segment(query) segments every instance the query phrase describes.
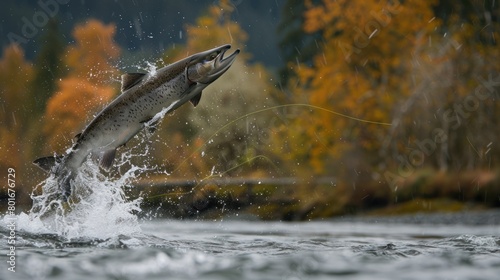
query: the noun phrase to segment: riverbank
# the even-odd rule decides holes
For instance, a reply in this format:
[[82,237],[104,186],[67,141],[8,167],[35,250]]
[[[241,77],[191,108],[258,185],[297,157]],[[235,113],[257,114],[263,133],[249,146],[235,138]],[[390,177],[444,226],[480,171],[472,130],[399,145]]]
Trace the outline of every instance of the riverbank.
[[166,188],[157,182],[148,186],[147,182],[142,184],[143,188],[131,188],[131,197],[137,196],[139,191],[144,198],[143,208],[163,217],[176,218],[216,219],[232,213],[257,217],[262,220],[278,220],[291,221],[312,220],[343,216],[360,215],[370,215],[381,216],[419,213],[454,212],[476,210],[495,209],[500,207],[500,179],[499,172],[489,171],[480,171],[457,173],[446,173],[429,170],[422,170],[398,183],[397,188],[380,181],[371,181],[344,183],[331,180],[313,181],[299,180],[279,185],[264,181],[258,184],[219,185],[214,183],[189,185],[184,188]]
[[[236,214],[266,220],[299,221],[326,219],[334,217],[361,215],[384,216],[423,213],[471,211],[500,208],[500,172],[482,170],[459,173],[446,173],[429,170],[420,170],[399,183],[395,188],[380,180],[372,180],[348,182],[329,177],[312,179],[280,178],[218,178],[214,180],[190,181],[182,179],[176,180],[170,177],[145,179],[129,187],[124,187],[127,196],[130,200],[142,197],[141,215],[179,219],[218,219],[229,214]],[[28,211],[31,207],[30,191],[20,185],[16,195],[16,211]],[[6,211],[8,195],[4,193],[0,207],[2,212]]]

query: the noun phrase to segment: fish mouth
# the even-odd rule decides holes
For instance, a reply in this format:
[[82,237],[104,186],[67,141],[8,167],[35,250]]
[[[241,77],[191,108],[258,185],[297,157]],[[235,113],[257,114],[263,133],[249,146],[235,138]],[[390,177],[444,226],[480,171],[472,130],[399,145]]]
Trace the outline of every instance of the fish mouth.
[[[227,57],[224,57],[224,56],[226,52],[231,46],[229,45],[224,48],[220,50],[220,52],[215,59],[214,67],[216,72],[213,73],[213,75],[221,75],[226,71],[227,71],[232,64],[235,60],[237,55],[239,54],[240,50],[238,49],[232,53],[232,54]],[[221,72],[220,74],[218,73]]]
[[237,49],[233,53],[226,57],[225,56],[226,51],[231,48],[230,44],[225,46],[221,47],[214,59],[213,69],[208,73],[206,77],[202,83],[210,83],[214,81],[224,74],[231,66],[235,60],[240,51],[241,50]]
[[240,51],[239,48],[231,54],[226,57],[226,53],[232,46],[228,44],[194,55],[189,65],[186,69],[187,73],[187,77],[190,82],[205,84],[207,85],[213,82],[225,73],[232,65]]

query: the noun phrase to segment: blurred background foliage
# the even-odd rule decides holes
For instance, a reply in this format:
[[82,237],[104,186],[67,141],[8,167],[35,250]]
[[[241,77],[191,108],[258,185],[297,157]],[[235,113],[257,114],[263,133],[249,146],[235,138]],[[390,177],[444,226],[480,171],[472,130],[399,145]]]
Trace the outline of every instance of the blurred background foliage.
[[[198,108],[186,105],[165,118],[158,130],[145,142],[134,139],[133,145],[148,149],[147,162],[157,168],[146,176],[149,180],[188,179],[202,180],[213,177],[281,178],[294,177],[302,179],[284,189],[278,186],[260,186],[255,192],[267,198],[267,207],[254,208],[254,213],[271,218],[310,218],[355,212],[382,206],[392,207],[417,199],[446,199],[500,206],[500,186],[498,137],[500,133],[500,105],[498,101],[500,88],[500,10],[498,1],[416,1],[289,0],[280,2],[281,14],[278,26],[244,27],[234,19],[236,14],[245,14],[241,1],[220,1],[211,3],[200,16],[185,24],[179,35],[183,41],[165,48],[161,60],[147,63],[160,67],[197,52],[228,43],[243,51],[229,71],[205,90]],[[32,160],[44,155],[63,152],[71,145],[73,137],[111,100],[119,94],[119,77],[134,57],[148,57],[149,51],[130,49],[114,40],[121,31],[115,23],[89,18],[74,23],[69,41],[60,30],[61,25],[55,17],[46,24],[34,60],[27,59],[21,44],[10,44],[4,48],[0,62],[0,171],[13,166],[18,172],[18,185],[27,195],[45,176],[31,165]],[[280,65],[273,67],[266,61],[258,61],[247,48],[252,45],[265,43],[269,34],[278,38]],[[229,188],[225,190],[209,186],[198,190],[207,197],[234,200],[251,194]],[[338,115],[333,112],[377,123],[368,123]],[[266,9],[259,1],[255,1],[253,9]],[[317,178],[336,178],[326,183]]]

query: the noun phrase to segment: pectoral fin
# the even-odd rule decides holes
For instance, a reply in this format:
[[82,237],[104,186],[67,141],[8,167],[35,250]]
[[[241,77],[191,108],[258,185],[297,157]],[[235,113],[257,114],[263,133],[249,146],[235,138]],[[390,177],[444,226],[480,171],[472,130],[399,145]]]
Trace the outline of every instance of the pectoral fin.
[[108,150],[104,153],[100,162],[100,166],[106,170],[109,170],[110,166],[111,167],[115,157],[116,153],[116,149],[112,149]]
[[200,93],[193,97],[190,101],[194,106],[195,107],[197,106],[200,101],[202,93],[200,91]]

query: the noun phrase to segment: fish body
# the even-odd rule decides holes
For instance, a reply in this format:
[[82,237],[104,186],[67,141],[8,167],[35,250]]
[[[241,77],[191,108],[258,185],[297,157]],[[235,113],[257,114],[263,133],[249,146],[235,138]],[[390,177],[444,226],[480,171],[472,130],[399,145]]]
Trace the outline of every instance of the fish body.
[[83,163],[91,153],[100,158],[100,164],[105,170],[110,168],[115,157],[117,148],[124,145],[139,132],[146,127],[153,130],[163,115],[172,111],[189,101],[195,106],[199,103],[203,89],[220,77],[228,70],[234,61],[239,51],[238,49],[228,57],[224,57],[225,52],[229,49],[229,44],[209,50],[195,54],[150,73],[130,73],[122,75],[121,94],[100,112],[86,127],[83,131],[76,136],[76,141],[72,148],[63,156],[54,156],[39,158],[33,162],[45,171],[53,173],[57,180],[63,196],[66,200],[71,194],[71,183]]

